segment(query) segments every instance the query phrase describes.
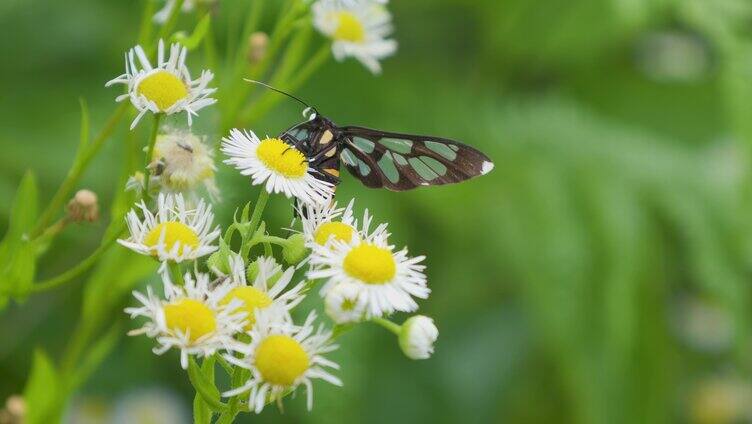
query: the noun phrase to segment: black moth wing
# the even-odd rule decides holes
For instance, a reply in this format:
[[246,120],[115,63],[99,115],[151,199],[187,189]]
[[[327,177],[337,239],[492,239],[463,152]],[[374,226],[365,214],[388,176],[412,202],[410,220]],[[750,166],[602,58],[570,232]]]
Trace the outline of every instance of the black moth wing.
[[317,117],[311,120],[295,125],[281,134],[279,138],[305,154],[309,161],[309,166],[317,172],[317,178],[327,181],[335,185],[339,183],[339,165],[338,145],[334,141],[339,131],[328,119]]
[[493,162],[484,154],[476,149],[456,141],[438,137],[394,133],[353,126],[341,128],[340,144],[342,144],[340,158],[348,170],[365,185],[372,188],[384,188],[394,191],[403,191],[422,186],[453,184],[490,172],[493,168]]

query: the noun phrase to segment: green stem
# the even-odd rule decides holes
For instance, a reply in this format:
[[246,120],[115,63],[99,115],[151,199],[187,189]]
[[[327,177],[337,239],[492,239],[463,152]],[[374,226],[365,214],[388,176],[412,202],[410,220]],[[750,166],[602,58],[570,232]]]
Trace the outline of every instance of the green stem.
[[[317,52],[296,72],[294,77],[288,81],[277,80],[273,77],[272,85],[287,91],[293,92],[298,89],[322,66],[326,63],[330,56],[330,46],[327,44],[321,46]],[[252,107],[249,105],[240,113],[238,121],[244,126],[257,121],[262,116],[267,113],[284,98],[273,93],[267,93],[256,102]]]
[[283,247],[287,246],[290,243],[287,239],[280,237],[268,235],[263,235],[265,236],[259,237],[256,241],[255,239],[256,243],[271,243]]
[[66,215],[50,226],[45,229],[38,237],[36,241],[45,244],[50,241],[58,234],[70,223],[69,216]]
[[[242,68],[245,61],[250,36],[253,31],[258,27],[258,23],[260,19],[263,8],[265,2],[261,0],[254,0],[251,4],[249,12],[247,16],[239,39],[240,39],[239,47],[237,48],[234,66],[234,75],[238,75],[242,72]],[[232,52],[232,49],[227,52]]]
[[150,43],[152,28],[151,22],[153,18],[155,11],[155,2],[152,0],[145,0],[146,5],[145,5],[141,20],[139,33],[138,42],[142,46],[151,44]]
[[398,336],[401,332],[401,326],[384,318],[379,317],[371,318],[371,321],[380,325],[393,333]]
[[175,284],[180,286],[184,285],[184,279],[180,264],[173,261],[168,261],[167,263],[171,281]]
[[224,411],[227,409],[227,405],[221,402],[210,390],[207,386],[207,383],[214,383],[212,382],[206,382],[203,374],[200,368],[196,362],[193,356],[189,356],[189,379],[195,390],[212,409],[216,411]]
[[343,334],[351,329],[356,325],[352,323],[347,323],[349,324],[338,324],[334,326],[330,340],[334,340],[339,337]]
[[124,221],[115,232],[114,230],[111,236],[103,241],[101,245],[88,257],[72,268],[57,276],[47,280],[42,281],[32,286],[31,291],[33,293],[43,292],[57,287],[75,278],[92,267],[99,259],[114,243],[125,227]]
[[159,128],[159,125],[162,115],[163,114],[159,113],[154,115],[154,120],[152,129],[148,143],[146,156],[144,168],[144,176],[145,180],[144,185],[144,191],[143,196],[147,201],[150,197],[149,191],[150,179],[151,174],[149,168],[152,158],[154,148]]
[[[282,12],[272,32],[266,54],[262,61],[247,68],[249,79],[260,79],[272,64],[277,51],[282,45],[284,41],[293,29],[292,25],[298,12],[298,5],[297,0],[292,0],[282,7]],[[238,58],[243,59],[244,49],[248,40],[244,40],[240,48],[236,62],[240,66],[239,71],[234,71],[228,86],[227,93],[232,93],[232,96],[227,98],[224,104],[226,105],[221,128],[221,133],[227,133],[235,122],[236,122],[245,100],[255,87],[251,84],[245,83],[240,77],[244,68],[245,61],[240,62]]]
[[166,39],[171,33],[177,23],[177,19],[182,8],[184,0],[177,0],[174,5],[172,10],[170,11],[170,15],[161,28],[159,34],[159,39]]
[[264,187],[261,186],[259,196],[253,210],[247,233],[242,235],[242,245],[240,254],[244,259],[247,258],[251,248],[256,244],[260,242],[254,239],[253,238],[258,230],[262,215],[267,203],[269,196],[269,194]]
[[261,220],[262,215],[267,203],[270,194],[266,191],[265,187],[261,186],[260,189],[260,193],[253,211],[251,217],[249,228],[249,235],[253,235],[257,230]]
[[113,113],[103,128],[84,152],[82,152],[80,157],[77,157],[67,176],[40,217],[34,231],[31,233],[33,238],[39,235],[49,224],[54,217],[61,209],[63,205],[69,197],[71,192],[82,176],[91,161],[101,148],[103,144],[112,134],[123,117],[128,107],[128,103],[122,103]]
[[[240,407],[240,395],[236,395],[229,399],[227,403],[227,409],[223,412],[221,414],[215,424],[229,424],[234,422],[234,417],[238,414]],[[232,374],[231,381],[231,388],[236,388],[241,386],[246,373],[244,369],[236,366]]]

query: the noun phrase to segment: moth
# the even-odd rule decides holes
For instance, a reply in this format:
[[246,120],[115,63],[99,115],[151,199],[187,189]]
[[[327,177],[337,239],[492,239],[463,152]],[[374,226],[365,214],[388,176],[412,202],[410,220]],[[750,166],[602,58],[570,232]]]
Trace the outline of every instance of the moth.
[[368,188],[383,188],[394,191],[404,191],[423,186],[431,186],[457,183],[489,172],[495,167],[490,158],[475,148],[447,138],[390,132],[356,126],[339,126],[297,97],[257,81],[246,80],[263,86],[290,97],[306,106],[303,115],[307,120],[293,126],[282,133],[279,138],[307,156],[309,166],[316,170],[321,179],[336,185],[340,183],[340,169],[342,165]]

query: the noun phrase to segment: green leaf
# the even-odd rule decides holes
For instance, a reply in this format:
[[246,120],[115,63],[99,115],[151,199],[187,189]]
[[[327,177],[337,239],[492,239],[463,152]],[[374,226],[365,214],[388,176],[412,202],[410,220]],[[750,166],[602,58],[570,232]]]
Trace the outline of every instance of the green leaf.
[[213,379],[210,380],[208,375],[200,368],[192,356],[189,361],[188,374],[191,383],[197,392],[210,408],[215,411],[225,411],[228,406],[220,401],[220,393],[213,381]]
[[68,390],[76,390],[98,367],[107,357],[117,345],[123,333],[122,325],[118,322],[111,326],[109,330],[94,343],[88,350],[85,357],[72,377],[70,382],[67,382],[68,386]]
[[225,275],[230,274],[231,271],[229,262],[229,258],[232,252],[227,244],[222,237],[220,237],[219,244],[219,249],[211,255],[209,257],[207,261],[207,265],[210,269],[218,271]]
[[79,101],[81,109],[81,123],[80,138],[79,143],[78,152],[83,152],[85,147],[88,145],[90,138],[90,120],[87,103],[84,98],[80,98]]
[[58,374],[48,356],[41,350],[35,351],[31,370],[24,392],[24,398],[26,403],[27,413],[24,421],[28,424],[41,424],[58,421],[60,404],[58,399],[59,391],[58,383],[59,381]]
[[[152,275],[156,271],[157,265],[155,261],[148,257],[133,254],[125,249],[114,249],[109,251],[103,256],[94,272],[86,283],[83,297],[82,314],[82,322],[92,328],[102,322],[104,317],[123,301],[125,295],[129,293],[137,283]],[[116,274],[117,278],[113,278]]]
[[9,294],[18,298],[22,298],[27,294],[35,276],[36,266],[36,255],[37,251],[34,242],[28,239],[28,234],[34,225],[38,212],[38,192],[35,177],[31,171],[27,171],[22,180],[17,191],[11,211],[8,230],[0,246],[0,273],[5,277],[0,280],[0,292]]
[[[213,413],[210,406],[204,401],[200,394],[197,393],[194,399],[194,423],[199,424],[210,424]],[[201,367],[201,371],[208,381],[214,381],[215,357],[205,359]]]

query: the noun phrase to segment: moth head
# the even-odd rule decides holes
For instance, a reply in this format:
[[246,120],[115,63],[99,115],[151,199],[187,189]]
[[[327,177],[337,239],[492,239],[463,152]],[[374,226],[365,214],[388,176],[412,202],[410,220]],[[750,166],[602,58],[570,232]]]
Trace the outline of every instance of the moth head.
[[314,107],[310,106],[304,109],[302,113],[303,116],[306,120],[311,121],[315,119],[318,115],[317,111]]

